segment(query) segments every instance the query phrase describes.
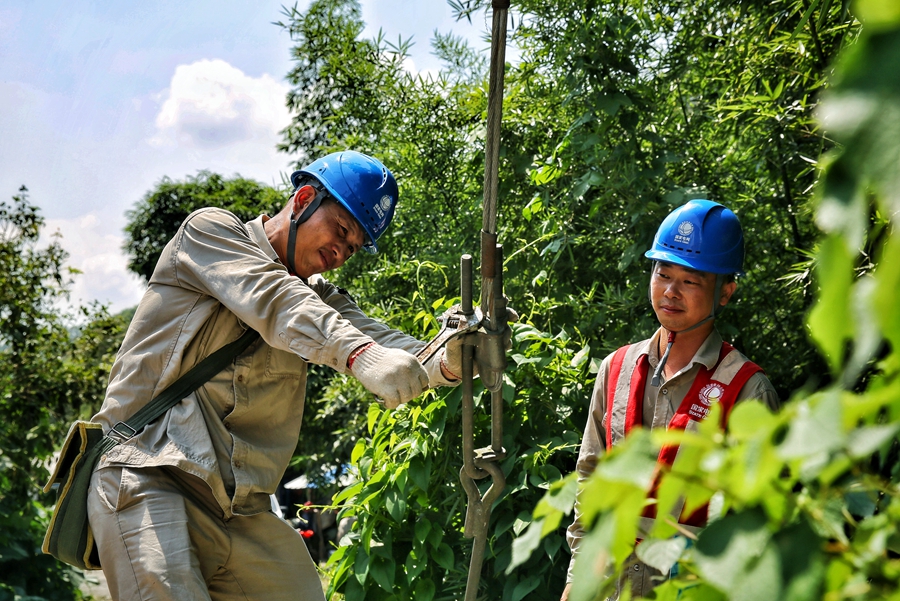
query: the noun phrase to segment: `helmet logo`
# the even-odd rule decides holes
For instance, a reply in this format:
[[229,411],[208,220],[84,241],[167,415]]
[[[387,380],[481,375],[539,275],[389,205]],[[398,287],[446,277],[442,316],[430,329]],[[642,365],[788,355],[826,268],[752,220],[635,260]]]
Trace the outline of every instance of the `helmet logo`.
[[381,197],[380,201],[373,206],[374,210],[380,219],[384,218],[385,214],[391,207],[392,200],[389,195],[385,195]]
[[675,237],[676,242],[684,244],[689,244],[691,241],[691,236],[695,228],[694,224],[689,221],[682,221],[678,226],[677,230],[678,232]]

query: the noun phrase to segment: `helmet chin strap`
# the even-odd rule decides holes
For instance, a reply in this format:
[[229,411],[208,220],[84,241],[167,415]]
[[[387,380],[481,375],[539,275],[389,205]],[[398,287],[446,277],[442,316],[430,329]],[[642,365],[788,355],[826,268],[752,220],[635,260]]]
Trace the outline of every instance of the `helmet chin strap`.
[[300,214],[295,216],[295,212],[291,212],[289,235],[287,245],[287,261],[290,274],[296,276],[297,272],[295,264],[295,253],[297,233],[297,228],[308,220],[320,205],[324,196],[321,191],[317,190],[316,196],[304,209]]
[[709,315],[697,323],[681,331],[668,331],[667,346],[655,369],[651,379],[651,386],[656,387],[660,386],[661,375],[666,364],[677,334],[691,331],[714,319],[722,307],[718,302],[722,286],[724,282],[724,275],[718,274],[717,273],[713,299],[713,305]]

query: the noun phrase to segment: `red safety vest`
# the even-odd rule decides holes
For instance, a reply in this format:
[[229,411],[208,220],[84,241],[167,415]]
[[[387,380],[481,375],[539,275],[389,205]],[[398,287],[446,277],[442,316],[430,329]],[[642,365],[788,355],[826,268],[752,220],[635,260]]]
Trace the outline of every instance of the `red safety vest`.
[[[721,415],[722,427],[726,426],[729,415],[740,392],[752,375],[763,371],[760,367],[740,355],[730,344],[723,342],[718,361],[711,370],[702,365],[693,383],[667,426],[668,430],[684,430],[691,421],[702,421],[708,414],[711,405],[717,401],[722,409]],[[626,355],[631,345],[618,349],[612,357],[607,388],[606,450],[612,449],[615,414],[613,409],[616,404],[627,400],[624,425],[625,435],[633,428],[643,426],[643,397],[649,371],[649,359],[646,353],[641,354],[632,372],[625,399],[616,394]],[[741,366],[727,383],[715,378],[719,369],[732,352],[738,353],[726,363],[730,364],[735,360],[741,361]],[[707,523],[708,507],[703,506],[688,516],[681,515],[679,522],[687,525],[701,527]],[[657,461],[659,468],[671,467],[677,455],[679,445],[669,445],[661,448]],[[649,518],[655,518],[656,506],[650,505],[644,515]],[[657,484],[656,480],[649,494],[654,497]]]

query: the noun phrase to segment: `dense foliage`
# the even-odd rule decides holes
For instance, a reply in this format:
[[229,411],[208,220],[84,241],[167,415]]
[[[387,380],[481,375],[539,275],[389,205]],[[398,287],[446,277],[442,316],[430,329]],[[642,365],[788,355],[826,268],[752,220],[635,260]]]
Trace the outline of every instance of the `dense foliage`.
[[[657,510],[664,515],[681,494],[693,508],[713,499],[717,517],[698,537],[679,535],[668,520],[658,520],[651,536],[635,548],[639,557],[666,573],[676,566],[678,575],[656,590],[658,600],[772,599],[896,599],[900,593],[900,509],[898,457],[900,422],[900,321],[894,304],[900,277],[900,238],[897,233],[900,204],[896,186],[900,151],[900,89],[895,78],[885,77],[900,65],[900,12],[894,4],[870,0],[857,3],[864,33],[839,61],[832,86],[819,111],[823,125],[840,146],[826,157],[824,174],[817,193],[816,218],[823,235],[813,255],[817,300],[807,319],[811,335],[827,360],[833,383],[812,394],[801,392],[779,415],[772,415],[758,404],[738,405],[732,415],[728,432],[719,430],[716,419],[707,420],[696,434],[631,437],[604,460],[580,492],[586,521],[593,528],[584,541],[585,561],[577,561],[572,601],[603,598],[614,582],[596,576],[620,573],[624,559],[634,548],[635,526],[655,469],[655,457],[661,444],[681,442],[681,453],[670,471],[662,475]],[[524,559],[571,509],[578,485],[572,477],[555,484],[536,509],[534,524],[515,545],[514,556]]]
[[[683,492],[693,504],[715,496],[720,518],[689,548],[663,521],[640,553],[660,568],[678,564],[679,576],[659,591],[668,598],[883,598],[898,590],[896,473],[898,325],[891,294],[898,286],[896,167],[900,158],[896,73],[900,47],[896,10],[888,0],[859,0],[867,32],[844,58],[825,112],[828,136],[814,117],[839,51],[855,43],[859,25],[843,3],[827,0],[651,0],[523,0],[514,2],[512,38],[519,60],[508,68],[501,151],[499,238],[506,248],[507,292],[519,313],[504,398],[507,490],[493,509],[481,596],[509,601],[558,598],[569,557],[560,531],[575,494],[572,472],[595,368],[613,348],[649,336],[656,326],[646,298],[647,264],[641,257],[663,215],[690,197],[724,201],[740,216],[748,239],[747,276],[718,328],[767,372],[784,399],[799,391],[783,413],[773,417],[756,406],[738,407],[728,435],[709,427],[683,439],[686,455],[664,481],[660,505]],[[403,70],[410,40],[363,39],[360,6],[355,0],[313,0],[306,10],[286,8],[282,26],[294,43],[288,105],[294,117],[280,146],[300,164],[333,150],[353,148],[381,157],[401,182],[401,205],[377,256],[358,256],[334,276],[372,314],[422,339],[435,333],[435,316],[456,300],[459,254],[479,251],[487,83],[484,57],[451,34],[437,32],[431,46],[446,66],[437,76],[419,76]],[[314,475],[351,466],[359,480],[334,499],[357,522],[328,565],[329,591],[348,599],[458,599],[465,584],[470,543],[461,536],[466,499],[459,482],[459,390],[433,391],[394,413],[380,410],[355,381],[317,368],[311,374],[309,404],[294,463]],[[35,493],[47,475],[45,465],[71,419],[88,415],[98,402],[127,318],[85,309],[80,330],[52,304],[66,291],[65,256],[58,243],[37,247],[42,220],[23,188],[12,204],[0,203],[0,588],[0,598],[76,599],[78,574],[39,554],[48,498]],[[247,219],[282,207],[285,190],[202,172],[181,182],[164,178],[127,216],[129,268],[148,279],[163,246],[192,209],[221,206]],[[630,550],[659,438],[638,436],[608,458],[586,491],[593,528],[589,543],[613,570]],[[481,18],[487,0],[450,0],[461,17]],[[593,598],[597,582],[581,565],[576,598]],[[475,431],[485,433],[491,418],[478,403]],[[813,204],[823,153],[828,167]]]
[[38,241],[44,221],[23,187],[10,203],[0,201],[0,415],[4,416],[0,424],[0,599],[45,599],[54,601],[82,598],[77,588],[83,576],[41,553],[40,548],[53,499],[51,495],[37,495],[49,475],[46,466],[73,419],[89,417],[102,398],[108,372],[126,323],[124,318],[110,316],[98,307],[83,310],[79,320],[91,324],[72,333],[72,319],[62,319],[57,303],[64,294],[71,275],[63,266],[66,256],[57,238],[43,248]]
[[[828,382],[827,370],[807,337],[803,317],[813,297],[807,270],[816,235],[808,202],[817,177],[817,157],[832,146],[812,117],[835,55],[855,33],[855,20],[836,2],[656,2],[560,0],[515,2],[513,37],[521,60],[508,68],[501,151],[500,238],[507,248],[507,290],[525,320],[516,330],[506,401],[507,492],[495,506],[481,591],[495,599],[557,598],[568,559],[559,530],[542,541],[542,549],[509,574],[512,539],[527,527],[538,492],[572,469],[594,370],[603,356],[623,343],[648,337],[655,326],[646,298],[647,264],[640,258],[664,214],[689,198],[706,197],[726,203],[740,215],[748,238],[747,278],[740,282],[738,299],[718,328],[766,370],[784,398],[801,385],[813,389]],[[295,40],[291,103],[295,123],[286,130],[283,148],[306,158],[349,146],[380,156],[399,178],[402,201],[381,255],[353,260],[336,277],[371,310],[396,326],[423,337],[433,332],[433,316],[455,298],[459,253],[478,251],[486,95],[483,60],[451,36],[438,36],[432,46],[449,67],[436,78],[401,71],[405,43],[362,39],[359,5],[347,0],[318,0],[307,11],[287,10],[284,26]],[[461,537],[465,498],[457,479],[459,433],[458,392],[433,395],[390,416],[370,408],[363,433],[344,423],[342,443],[364,434],[351,453],[361,481],[338,497],[346,515],[358,516],[351,544],[341,547],[332,559],[331,589],[351,599],[453,598],[460,595],[468,565],[468,542]],[[319,406],[326,412],[360,391],[339,377]],[[456,2],[457,10],[480,19],[487,2]],[[475,427],[486,428],[489,416],[479,411]],[[317,94],[329,96],[325,114]]]

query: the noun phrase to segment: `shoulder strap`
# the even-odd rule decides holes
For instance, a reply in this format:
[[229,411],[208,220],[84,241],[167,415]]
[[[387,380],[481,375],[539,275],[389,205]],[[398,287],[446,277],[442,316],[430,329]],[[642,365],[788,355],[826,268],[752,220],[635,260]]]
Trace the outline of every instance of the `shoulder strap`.
[[259,333],[249,327],[242,336],[218,349],[192,368],[124,422],[118,422],[105,436],[114,444],[127,441],[139,432],[148,424],[155,420],[221,371],[238,355],[259,338]]

